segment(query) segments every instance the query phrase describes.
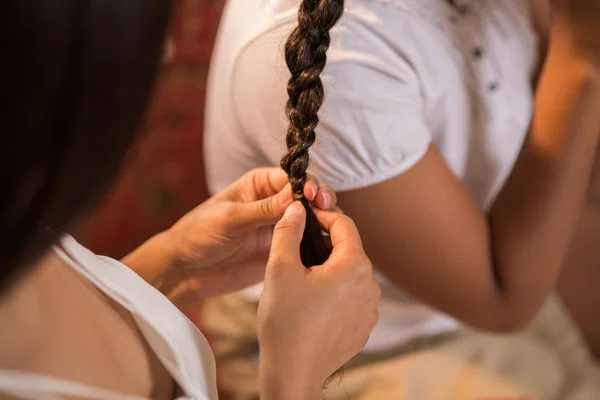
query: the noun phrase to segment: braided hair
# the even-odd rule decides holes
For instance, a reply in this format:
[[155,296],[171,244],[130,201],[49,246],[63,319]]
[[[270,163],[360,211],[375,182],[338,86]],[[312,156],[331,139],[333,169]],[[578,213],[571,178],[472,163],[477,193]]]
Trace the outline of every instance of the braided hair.
[[307,221],[300,250],[302,261],[307,268],[324,263],[331,253],[331,249],[322,234],[320,226],[308,202],[303,195],[303,187],[306,179],[309,162],[309,148],[314,144],[316,137],[315,130],[319,122],[318,113],[324,99],[324,91],[320,75],[326,64],[326,53],[330,44],[329,32],[341,17],[344,9],[344,0],[302,0],[298,13],[298,25],[289,36],[285,49],[285,60],[291,75],[287,85],[288,99],[286,111],[289,122],[286,140],[288,150],[281,161],[281,165],[288,175],[296,199],[302,202],[307,212]]

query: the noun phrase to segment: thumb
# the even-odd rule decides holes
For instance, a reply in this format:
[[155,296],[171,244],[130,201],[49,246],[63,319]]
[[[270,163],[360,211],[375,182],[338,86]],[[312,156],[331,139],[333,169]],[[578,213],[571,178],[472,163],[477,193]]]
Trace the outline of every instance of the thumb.
[[303,205],[300,201],[294,201],[286,210],[284,216],[277,224],[274,229],[270,256],[267,269],[277,268],[282,264],[295,264],[302,266],[300,255],[300,246],[306,222],[306,212]]
[[254,229],[274,224],[282,218],[287,207],[292,200],[292,192],[291,187],[288,183],[282,191],[275,195],[249,203],[240,203],[234,219],[235,223],[238,228],[243,228]]

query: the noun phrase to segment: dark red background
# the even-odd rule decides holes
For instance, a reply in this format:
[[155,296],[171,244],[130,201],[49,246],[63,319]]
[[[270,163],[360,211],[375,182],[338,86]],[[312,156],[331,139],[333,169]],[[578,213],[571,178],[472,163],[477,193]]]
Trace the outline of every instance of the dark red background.
[[207,198],[202,157],[202,133],[206,77],[216,31],[225,0],[181,0],[174,3],[174,19],[170,35],[175,43],[175,57],[163,68],[146,125],[135,148],[130,162],[124,169],[117,185],[87,223],[76,234],[76,238],[95,252],[117,258],[121,257],[155,233],[168,227],[187,211]]

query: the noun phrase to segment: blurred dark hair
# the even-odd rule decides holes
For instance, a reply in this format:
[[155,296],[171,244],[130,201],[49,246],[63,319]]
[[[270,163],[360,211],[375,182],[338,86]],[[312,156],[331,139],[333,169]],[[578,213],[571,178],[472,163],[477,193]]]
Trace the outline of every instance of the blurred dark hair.
[[0,158],[0,288],[46,251],[61,234],[69,230],[97,205],[115,178],[126,153],[140,126],[159,65],[171,7],[169,0],[0,0],[0,127],[1,131]]

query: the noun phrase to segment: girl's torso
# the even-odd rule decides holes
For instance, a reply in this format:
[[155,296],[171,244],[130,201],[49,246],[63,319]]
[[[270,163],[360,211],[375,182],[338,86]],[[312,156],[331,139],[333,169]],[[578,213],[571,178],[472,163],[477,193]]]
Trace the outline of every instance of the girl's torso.
[[[537,39],[532,26],[529,4],[527,0],[456,0],[454,7],[447,0],[347,0],[344,16],[332,31],[327,66],[322,76],[327,96],[321,112],[316,144],[311,151],[311,169],[325,182],[340,191],[356,189],[382,182],[406,171],[420,159],[433,142],[455,175],[459,177],[483,211],[489,209],[511,170],[527,132],[533,105],[532,79],[537,67]],[[285,112],[287,71],[283,55],[284,41],[296,24],[298,0],[230,0],[222,22],[210,74],[206,122],[206,157],[209,187],[213,192],[218,191],[249,169],[266,165],[277,165],[285,149]],[[367,349],[385,348],[421,336],[456,328],[455,321],[413,301],[382,278],[384,294],[380,312],[380,322]]]

